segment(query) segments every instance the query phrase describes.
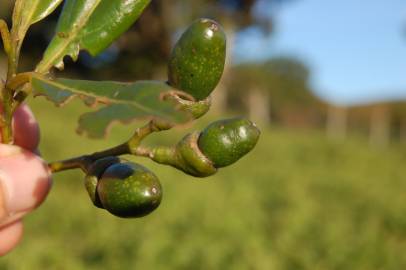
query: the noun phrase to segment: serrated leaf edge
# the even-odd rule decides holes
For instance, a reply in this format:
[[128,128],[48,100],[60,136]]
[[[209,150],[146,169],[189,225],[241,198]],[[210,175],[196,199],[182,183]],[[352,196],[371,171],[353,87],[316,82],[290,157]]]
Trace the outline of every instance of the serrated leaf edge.
[[[40,76],[37,76],[32,79],[36,79],[45,83],[56,87],[62,89],[67,89],[64,91],[69,91],[73,93],[67,99],[60,103],[54,101],[48,95],[40,93],[36,93],[34,87],[34,97],[43,96],[48,100],[54,103],[56,106],[61,107],[65,105],[72,100],[77,97],[83,101],[87,101],[85,99],[90,97],[94,99],[94,102],[90,103],[83,102],[90,107],[95,107],[95,105],[100,104],[108,105],[111,104],[120,104],[133,106],[148,113],[152,115],[156,115],[158,117],[165,118],[165,115],[161,113],[157,113],[157,112],[149,108],[144,106],[137,102],[130,102],[115,100],[112,102],[108,99],[102,96],[102,97],[92,94],[84,93],[76,89],[57,82],[58,81],[45,79]],[[163,97],[167,94],[172,92],[175,90],[169,90],[169,91],[162,93],[159,99],[164,102]],[[131,86],[131,83],[122,83],[122,86],[125,87]],[[179,108],[175,107],[175,110],[179,110]]]
[[[71,35],[59,32],[54,34],[61,38],[64,38],[64,42],[61,43],[60,48],[47,62],[41,61],[36,68],[36,72],[43,73],[47,72],[54,66],[60,70],[64,69],[64,56],[70,56],[73,61],[77,61],[78,56],[81,48],[81,43],[77,40],[81,30],[90,18],[93,13],[97,7],[101,2],[101,0],[96,0],[96,1],[93,7],[89,9],[87,13],[85,13],[79,18],[78,23],[76,27],[78,29],[75,35]],[[68,54],[64,54],[64,51],[68,49],[69,52]],[[71,50],[70,46],[73,46],[72,51]]]
[[135,117],[133,119],[129,120],[114,120],[110,121],[106,127],[105,127],[102,135],[100,136],[94,136],[89,133],[91,132],[86,131],[86,128],[83,128],[81,124],[80,124],[82,120],[85,115],[90,114],[97,112],[97,111],[93,112],[87,112],[83,114],[81,114],[78,120],[78,126],[75,131],[78,135],[85,136],[92,139],[100,139],[107,138],[111,132],[111,129],[115,126],[113,125],[121,124],[128,125],[141,121],[147,121],[159,118],[160,117],[155,116]]

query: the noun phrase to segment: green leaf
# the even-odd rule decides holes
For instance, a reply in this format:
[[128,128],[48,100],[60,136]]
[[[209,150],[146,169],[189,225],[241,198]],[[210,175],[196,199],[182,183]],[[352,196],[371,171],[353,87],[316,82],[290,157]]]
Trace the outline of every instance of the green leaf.
[[163,100],[164,96],[171,92],[176,91],[164,82],[152,81],[140,81],[133,83],[125,83],[105,81],[100,82],[64,79],[50,80],[38,75],[34,75],[32,79],[31,84],[34,92],[34,96],[44,96],[58,106],[63,106],[72,99],[76,97],[81,99],[89,106],[93,106],[100,103],[106,105],[97,111],[84,114],[80,119],[79,124],[78,133],[86,134],[90,137],[99,138],[104,137],[112,123],[117,122],[127,123],[142,118],[150,119],[155,118],[175,124],[186,122],[192,118],[188,113],[179,111],[175,103],[168,100]]
[[13,27],[14,31],[17,31],[19,39],[23,37],[31,25],[43,19],[51,13],[58,7],[62,0],[16,0],[15,7],[13,13]]
[[91,55],[95,56],[106,48],[118,37],[130,27],[138,18],[146,7],[151,2],[149,0],[65,0],[63,11],[59,19],[55,35],[48,47],[41,62],[37,66],[36,71],[42,73],[46,73],[54,66],[62,70],[64,66],[63,60],[64,56],[69,56],[76,60],[81,49],[87,50]]

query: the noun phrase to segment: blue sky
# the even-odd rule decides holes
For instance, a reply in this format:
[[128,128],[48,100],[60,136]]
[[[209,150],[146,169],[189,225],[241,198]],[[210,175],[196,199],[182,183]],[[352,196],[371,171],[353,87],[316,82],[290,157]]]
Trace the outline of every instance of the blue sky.
[[262,36],[261,32],[254,29],[248,29],[238,38],[235,53],[239,61],[259,59],[281,55],[292,55],[299,58],[308,64],[312,70],[312,84],[319,96],[331,102],[339,104],[357,104],[378,101],[402,99],[406,101],[406,0],[297,0],[280,8],[276,13],[276,26],[275,33],[269,38]]

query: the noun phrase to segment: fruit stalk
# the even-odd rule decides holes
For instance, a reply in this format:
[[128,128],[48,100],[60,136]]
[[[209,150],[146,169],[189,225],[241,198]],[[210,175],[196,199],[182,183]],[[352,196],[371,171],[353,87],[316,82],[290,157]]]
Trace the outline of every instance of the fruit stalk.
[[72,169],[80,169],[84,172],[87,173],[92,163],[97,160],[105,157],[112,156],[120,156],[125,154],[129,154],[129,148],[127,142],[117,146],[106,150],[94,153],[89,155],[85,155],[64,160],[52,162],[47,165],[53,174],[54,173]]
[[172,166],[173,167],[195,177],[207,177],[216,173],[217,171],[213,164],[201,151],[197,143],[200,135],[198,131],[185,136],[181,141],[174,146],[168,147],[163,146],[151,148],[139,147],[137,150],[136,155],[146,157],[159,164]]
[[139,146],[143,139],[149,135],[154,132],[158,132],[164,130],[170,129],[173,125],[155,120],[151,120],[148,124],[142,127],[137,129],[132,137],[128,141],[124,143],[108,149],[88,155],[84,155],[77,157],[60,161],[52,162],[47,165],[53,173],[60,172],[65,170],[76,169],[78,168],[87,173],[90,165],[95,161],[99,159],[111,156],[119,156],[127,154],[131,154],[136,155]]

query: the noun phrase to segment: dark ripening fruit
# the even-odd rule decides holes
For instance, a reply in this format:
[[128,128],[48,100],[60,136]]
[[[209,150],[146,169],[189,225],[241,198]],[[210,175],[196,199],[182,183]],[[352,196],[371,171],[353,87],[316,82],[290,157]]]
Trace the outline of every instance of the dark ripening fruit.
[[100,200],[104,208],[114,215],[125,218],[136,217],[141,217],[147,215],[158,207],[161,201],[162,195],[162,189],[159,181],[156,175],[143,166],[131,162],[115,163],[107,168],[99,180],[97,190]]
[[98,160],[93,163],[88,170],[88,172],[85,178],[85,187],[94,205],[100,208],[103,208],[97,193],[97,188],[98,180],[107,168],[113,164],[121,162],[119,161],[121,160],[117,157],[110,156]]
[[212,123],[201,132],[198,143],[200,149],[204,154],[207,157],[211,160],[216,168],[225,167],[235,162],[253,149],[258,141],[260,135],[260,131],[255,124],[248,120],[241,118],[235,118],[233,119],[222,120]]
[[173,49],[169,62],[168,70],[169,84],[174,87],[188,93],[198,100],[202,100],[209,96],[211,92],[215,89],[222,75],[224,69],[226,53],[226,38],[223,28],[216,22],[209,19],[199,19],[192,24],[181,37]]

